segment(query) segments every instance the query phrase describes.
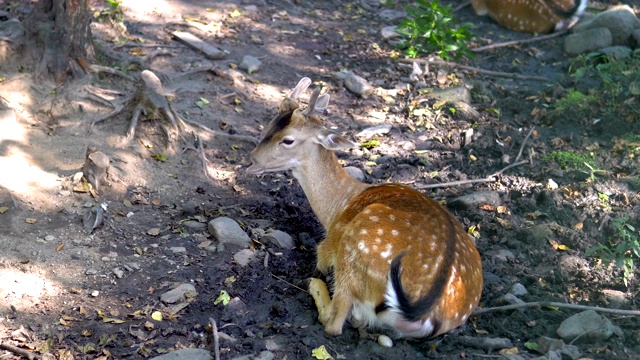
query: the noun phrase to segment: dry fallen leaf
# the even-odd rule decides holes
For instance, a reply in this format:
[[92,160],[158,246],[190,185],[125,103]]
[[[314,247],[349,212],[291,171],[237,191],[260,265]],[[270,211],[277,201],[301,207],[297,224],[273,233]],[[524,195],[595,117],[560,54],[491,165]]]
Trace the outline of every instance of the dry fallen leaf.
[[64,248],[65,244],[66,243],[60,243],[56,248],[56,252],[58,252],[62,250]]
[[555,250],[565,251],[569,250],[569,247],[565,245],[561,244],[555,240],[551,239],[548,240],[550,244],[554,249]]
[[25,221],[26,223],[31,224],[35,224],[37,221],[37,219],[33,218],[26,218]]
[[331,355],[328,352],[325,346],[323,345],[322,345],[312,350],[312,355],[315,359],[322,360],[328,360],[333,359]]
[[9,209],[10,208],[6,207],[2,206],[4,207],[0,207],[0,214],[3,214],[9,210]]
[[160,229],[158,228],[152,228],[147,231],[147,234],[151,236],[155,236],[159,235],[160,231]]
[[162,312],[158,311],[154,311],[151,315],[152,320],[161,321],[163,320],[163,317]]

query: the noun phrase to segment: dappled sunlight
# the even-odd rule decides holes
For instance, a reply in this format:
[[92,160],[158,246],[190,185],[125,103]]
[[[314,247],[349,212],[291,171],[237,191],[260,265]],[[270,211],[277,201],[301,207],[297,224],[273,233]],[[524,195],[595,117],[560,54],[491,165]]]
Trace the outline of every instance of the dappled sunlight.
[[[161,0],[157,0],[152,2],[141,1],[135,0],[121,0],[122,7],[126,8],[129,15],[139,15],[159,13],[166,14],[171,14],[175,13],[174,5],[173,5],[168,1]],[[181,14],[174,14],[178,16]]]
[[29,273],[14,269],[0,269],[0,300],[4,306],[11,306],[16,311],[32,313],[40,311],[36,306],[46,297],[47,299],[61,295],[62,289],[60,285],[46,278],[34,273]]
[[58,175],[45,171],[34,164],[32,158],[28,154],[14,146],[10,146],[0,159],[0,168],[9,170],[0,172],[0,185],[10,190],[15,194],[19,194],[26,195],[31,193],[32,191],[51,190],[59,186],[58,179]]

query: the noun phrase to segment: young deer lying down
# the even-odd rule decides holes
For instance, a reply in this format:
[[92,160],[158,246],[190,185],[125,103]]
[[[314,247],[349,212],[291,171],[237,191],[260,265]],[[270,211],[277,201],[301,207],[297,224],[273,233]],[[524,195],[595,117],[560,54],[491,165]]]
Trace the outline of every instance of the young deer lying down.
[[325,282],[313,278],[309,288],[319,310],[319,318],[329,335],[340,335],[348,315],[354,324],[394,330],[396,336],[418,338],[435,336],[449,331],[464,323],[479,302],[483,283],[481,259],[473,241],[456,219],[437,202],[409,187],[398,184],[368,185],[355,180],[341,167],[333,151],[349,148],[356,145],[324,127],[323,122],[312,112],[328,105],[328,95],[319,96],[320,88],[313,91],[307,109],[300,109],[295,99],[312,83],[308,78],[303,78],[290,97],[282,102],[277,117],[269,124],[266,135],[251,154],[252,163],[247,172],[254,174],[290,170],[301,185],[315,213],[326,230],[326,237],[317,247],[317,268],[324,273],[334,269],[333,300],[329,298]]
[[532,33],[546,33],[566,29],[572,26],[579,20],[579,16],[586,10],[587,4],[587,0],[472,0],[472,5],[478,15],[488,15],[498,23],[503,26],[509,29],[521,32]]

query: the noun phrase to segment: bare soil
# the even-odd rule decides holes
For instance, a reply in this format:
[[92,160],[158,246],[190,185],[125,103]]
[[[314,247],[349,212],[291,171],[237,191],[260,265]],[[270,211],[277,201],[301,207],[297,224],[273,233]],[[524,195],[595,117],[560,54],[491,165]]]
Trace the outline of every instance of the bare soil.
[[[0,341],[37,353],[51,352],[61,359],[143,358],[186,347],[214,348],[208,320],[214,318],[220,331],[236,340],[220,339],[223,359],[270,350],[277,359],[311,358],[312,350],[324,344],[335,359],[484,358],[498,356],[498,350],[475,348],[462,341],[464,336],[507,338],[525,359],[540,355],[523,345],[542,336],[556,337],[555,330],[574,310],[538,308],[478,315],[457,331],[428,341],[397,340],[392,348],[381,348],[372,337],[362,337],[349,326],[341,337],[325,336],[311,297],[305,292],[307,279],[315,274],[314,246],[322,239],[322,230],[297,183],[287,173],[256,177],[244,173],[253,143],[199,130],[197,142],[190,132],[168,147],[161,120],[142,121],[133,140],[125,140],[131,112],[91,125],[95,119],[105,116],[135,91],[136,82],[105,72],[93,72],[91,81],[58,87],[32,79],[33,66],[20,57],[19,46],[10,47],[0,66],[0,94],[5,102],[0,119],[0,207],[6,208],[0,215]],[[551,104],[573,85],[567,73],[573,59],[562,53],[562,38],[482,52],[464,63],[490,70],[547,77],[549,81],[517,80],[446,68],[446,79],[441,85],[436,80],[437,68],[432,67],[424,80],[433,87],[469,86],[478,116],[469,120],[445,110],[433,111],[434,99],[406,90],[411,67],[389,56],[394,48],[380,39],[380,28],[396,23],[382,21],[377,1],[206,1],[196,0],[147,2],[123,0],[124,26],[94,20],[92,30],[98,53],[96,64],[121,70],[137,80],[144,69],[152,70],[164,82],[173,110],[187,121],[197,122],[221,133],[258,137],[281,101],[303,75],[311,78],[332,96],[326,122],[349,135],[383,122],[393,126],[377,147],[340,153],[345,164],[365,169],[367,182],[403,182],[414,186],[487,177],[514,161],[531,127],[536,128],[522,149],[526,164],[508,170],[493,181],[425,190],[431,196],[443,201],[485,189],[500,193],[500,205],[451,210],[467,228],[475,225],[486,278],[481,307],[497,306],[515,283],[522,283],[529,291],[524,301],[552,301],[628,309],[638,308],[637,271],[625,287],[620,270],[599,266],[596,260],[582,256],[586,250],[613,237],[612,220],[628,214],[628,223],[637,227],[640,199],[631,179],[638,176],[638,159],[615,149],[617,136],[638,131],[638,120],[620,117],[602,118],[596,113],[553,112]],[[206,221],[225,215],[238,221],[253,238],[254,259],[244,267],[232,260],[236,250],[210,251],[215,242],[204,228],[185,226],[184,220]],[[584,357],[602,359],[637,358],[640,347],[640,323],[636,317],[608,316],[626,335],[598,343],[577,343]],[[73,176],[83,168],[86,148],[92,146],[109,157],[111,166],[97,194],[74,191]],[[531,36],[506,31],[467,7],[456,13],[462,20],[476,24],[474,46]],[[580,170],[564,170],[542,157],[554,149],[594,154],[603,171],[592,178]],[[188,31],[227,52],[223,60],[211,60],[171,39],[170,31]],[[348,91],[332,75],[339,70],[350,70],[372,81],[380,90],[366,100]],[[193,283],[198,293],[185,308],[175,312],[158,297],[180,283]],[[297,245],[291,250],[257,242],[255,228],[284,230],[294,237]],[[104,222],[90,233],[83,225],[83,214],[103,201],[108,204]],[[13,18],[23,19],[30,9],[30,3],[0,1]],[[235,68],[246,54],[262,59],[262,68],[250,74]],[[213,304],[223,289],[239,301],[232,305]],[[419,119],[407,109],[418,101],[429,110]],[[472,142],[464,143],[464,132],[473,128]],[[165,314],[161,322],[151,318],[156,310]],[[97,12],[106,7],[97,0],[92,4]],[[551,178],[559,187],[546,187]],[[19,358],[7,352],[2,359]],[[203,165],[199,143],[207,160]]]

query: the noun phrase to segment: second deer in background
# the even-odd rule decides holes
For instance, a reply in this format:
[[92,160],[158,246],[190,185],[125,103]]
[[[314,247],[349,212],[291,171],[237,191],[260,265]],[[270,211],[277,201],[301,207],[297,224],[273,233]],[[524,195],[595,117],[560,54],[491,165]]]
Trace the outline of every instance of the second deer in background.
[[290,170],[303,189],[315,213],[326,230],[326,237],[317,247],[317,267],[323,274],[333,270],[334,278],[332,300],[324,281],[313,278],[309,288],[319,312],[319,319],[328,335],[340,335],[347,317],[351,317],[353,325],[390,329],[396,336],[413,338],[432,337],[447,332],[464,323],[479,303],[483,285],[482,263],[474,241],[459,222],[438,202],[407,186],[396,184],[369,185],[355,180],[343,169],[333,151],[349,148],[356,145],[323,125],[323,121],[312,113],[328,104],[328,95],[321,95],[318,87],[312,94],[306,109],[301,109],[295,98],[312,83],[308,78],[303,78],[291,95],[281,103],[277,117],[270,122],[265,136],[251,154],[252,164],[247,171],[254,174]]
[[471,0],[472,5],[478,15],[487,15],[499,24],[509,29],[521,32],[532,33],[547,33],[569,28],[575,24],[586,9],[588,0]]

